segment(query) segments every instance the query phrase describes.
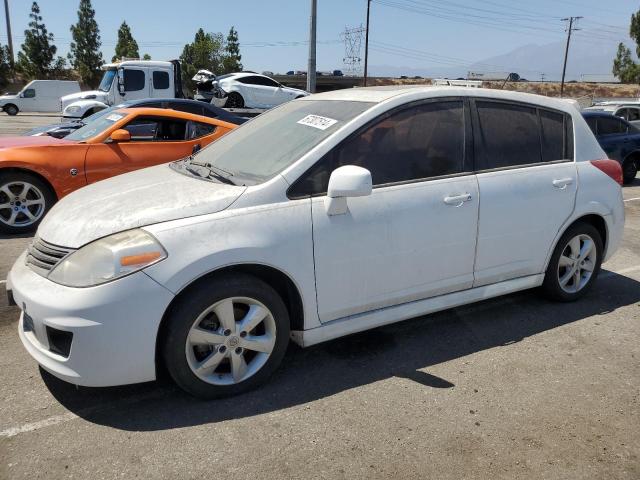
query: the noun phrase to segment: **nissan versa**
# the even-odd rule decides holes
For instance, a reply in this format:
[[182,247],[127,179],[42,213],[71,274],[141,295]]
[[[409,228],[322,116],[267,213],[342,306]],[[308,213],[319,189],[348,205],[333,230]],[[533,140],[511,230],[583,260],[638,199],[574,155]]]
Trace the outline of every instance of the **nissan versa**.
[[109,386],[153,380],[163,364],[178,385],[195,396],[209,398],[242,392],[265,381],[281,361],[290,339],[303,347],[423,314],[538,286],[557,301],[577,300],[593,286],[602,262],[611,256],[621,242],[624,220],[620,164],[607,159],[578,110],[567,102],[523,93],[449,87],[351,89],[316,95],[289,102],[250,121],[188,159],[123,175],[85,187],[61,200],[43,220],[32,243],[13,266],[7,281],[8,294],[22,310],[18,333],[27,351],[50,373],[76,385]]

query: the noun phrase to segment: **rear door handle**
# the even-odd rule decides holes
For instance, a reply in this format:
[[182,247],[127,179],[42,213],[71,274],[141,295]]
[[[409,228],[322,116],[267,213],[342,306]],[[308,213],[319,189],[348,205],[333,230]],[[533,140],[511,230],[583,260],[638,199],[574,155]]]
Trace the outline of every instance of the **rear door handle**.
[[561,189],[566,189],[567,186],[572,184],[573,182],[573,178],[568,177],[566,178],[558,179],[554,179],[552,183],[554,187]]
[[458,207],[462,206],[464,202],[468,202],[472,199],[471,194],[467,193],[459,195],[447,196],[443,199],[444,203]]

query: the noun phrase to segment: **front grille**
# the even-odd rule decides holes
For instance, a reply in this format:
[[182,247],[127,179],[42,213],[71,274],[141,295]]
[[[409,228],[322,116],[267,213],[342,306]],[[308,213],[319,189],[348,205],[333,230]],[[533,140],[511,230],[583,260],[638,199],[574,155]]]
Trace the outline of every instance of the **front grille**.
[[36,237],[28,247],[27,251],[26,264],[37,273],[46,277],[48,274],[61,260],[74,251],[73,249],[50,244]]

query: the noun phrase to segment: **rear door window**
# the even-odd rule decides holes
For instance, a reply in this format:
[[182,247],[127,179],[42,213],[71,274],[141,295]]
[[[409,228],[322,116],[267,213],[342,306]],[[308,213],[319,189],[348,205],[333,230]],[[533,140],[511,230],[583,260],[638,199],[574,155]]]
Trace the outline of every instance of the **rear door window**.
[[627,127],[625,123],[614,116],[609,117],[601,117],[597,119],[597,127],[598,135],[613,135],[625,133],[627,132]]
[[493,169],[540,163],[542,158],[540,135],[536,108],[528,106],[498,102],[476,101],[476,105],[479,121],[479,153],[476,158],[478,170]]
[[475,136],[476,162],[476,170],[509,168],[549,162],[573,160],[573,126],[572,117],[565,113],[529,105],[475,100],[478,128]]
[[162,71],[154,71],[152,76],[153,84],[153,88],[158,90],[167,89],[170,87],[170,83],[169,76],[168,72]]
[[629,107],[628,112],[627,120],[631,122],[632,121],[636,121],[640,120],[640,110],[636,108],[630,108]]

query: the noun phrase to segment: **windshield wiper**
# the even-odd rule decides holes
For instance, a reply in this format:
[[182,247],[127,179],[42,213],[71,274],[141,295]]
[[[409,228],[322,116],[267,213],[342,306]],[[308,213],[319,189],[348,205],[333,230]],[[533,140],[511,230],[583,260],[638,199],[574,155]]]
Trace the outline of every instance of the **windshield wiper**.
[[[228,177],[234,176],[233,174],[222,169],[215,167],[207,162],[200,162],[194,161],[194,155],[190,155],[185,162],[185,167],[189,172],[202,176],[199,172],[189,167],[193,165],[194,166],[205,168],[209,171],[207,178],[212,177],[224,183],[232,185],[236,185],[236,183]],[[227,174],[228,176],[223,175]]]

